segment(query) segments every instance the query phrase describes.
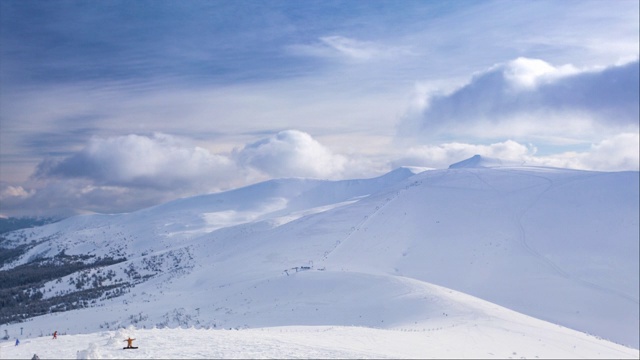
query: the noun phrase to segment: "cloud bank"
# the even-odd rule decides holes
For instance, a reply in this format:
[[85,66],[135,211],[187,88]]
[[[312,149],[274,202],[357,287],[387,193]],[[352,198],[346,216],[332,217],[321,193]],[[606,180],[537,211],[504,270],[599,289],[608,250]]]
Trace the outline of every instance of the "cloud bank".
[[[393,156],[375,161],[368,157],[358,158],[336,153],[306,133],[298,130],[285,130],[267,136],[226,153],[216,153],[193,144],[186,139],[166,134],[130,135],[91,139],[84,148],[64,158],[43,160],[38,166],[29,183],[21,185],[0,183],[0,215],[52,215],[66,216],[84,211],[91,211],[107,213],[132,211],[181,197],[235,188],[271,178],[296,177],[331,179],[367,177],[380,174],[400,166],[417,166],[433,168],[446,168],[451,164],[478,154],[520,164],[594,170],[638,170],[640,162],[639,156],[640,138],[638,133],[623,133],[604,139],[582,152],[569,151],[551,155],[538,155],[536,145],[509,140],[482,145],[460,142],[448,142],[434,145],[424,144],[403,149]],[[373,168],[381,171],[376,174],[362,175]]]
[[[39,163],[28,185],[19,186],[7,183],[0,183],[0,213],[42,215],[50,210],[66,216],[78,211],[115,212],[130,211],[180,197],[224,190],[241,186],[272,178],[295,177],[334,179],[344,176],[348,165],[356,162],[333,152],[306,133],[296,130],[286,130],[268,136],[227,153],[214,153],[207,149],[194,145],[186,139],[166,134],[139,135],[135,134],[103,138],[93,137],[81,150],[61,159],[46,159]],[[18,208],[24,213],[15,213]]]
[[411,147],[406,150],[405,154],[392,162],[396,166],[408,165],[435,168],[446,168],[451,164],[471,157],[477,154],[488,157],[501,159],[513,164],[601,171],[621,171],[630,170],[637,171],[640,167],[640,135],[636,133],[624,133],[613,136],[590,146],[586,151],[569,151],[548,155],[539,155],[537,147],[532,144],[524,144],[511,140],[493,143],[487,145],[452,142],[435,145],[423,145]]
[[454,137],[472,139],[496,139],[508,137],[522,141],[536,140],[551,143],[570,143],[589,139],[593,141],[602,140],[602,136],[610,136],[620,133],[637,131],[639,115],[640,80],[638,60],[623,64],[595,70],[580,70],[570,65],[555,67],[541,60],[520,58],[504,64],[497,65],[473,77],[469,83],[449,93],[444,94],[432,93],[400,123],[399,133],[404,136],[413,136],[423,139],[446,139]]
[[341,174],[347,161],[345,157],[334,154],[308,134],[297,130],[285,130],[247,145],[228,154],[214,154],[208,150],[191,144],[187,141],[171,135],[158,133],[148,136],[134,134],[107,138],[92,138],[83,149],[72,155],[60,160],[45,160],[38,165],[34,177],[39,179],[52,178],[80,178],[89,180],[100,186],[119,186],[143,188],[149,187],[160,190],[228,187],[242,175],[259,173],[261,177],[296,177],[333,178]]
[[189,146],[174,136],[163,134],[155,134],[151,136],[130,135],[107,138],[92,138],[84,149],[60,161],[47,160],[39,164],[35,174],[37,178],[53,177],[66,178],[83,178],[88,179],[99,185],[137,187],[149,187],[157,189],[166,189],[190,187],[194,184],[213,183],[222,183],[231,178],[229,174],[236,170],[233,163],[226,157],[212,154],[204,148]]

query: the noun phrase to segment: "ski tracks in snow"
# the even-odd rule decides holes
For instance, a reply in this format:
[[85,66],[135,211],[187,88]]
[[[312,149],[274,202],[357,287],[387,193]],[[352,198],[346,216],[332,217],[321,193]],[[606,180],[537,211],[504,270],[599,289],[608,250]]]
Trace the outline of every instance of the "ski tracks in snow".
[[[537,259],[542,262],[560,276],[568,280],[580,283],[595,290],[607,293],[613,293],[636,304],[640,304],[639,300],[631,296],[614,289],[607,288],[593,282],[575,276],[564,270],[557,264],[550,259],[540,253],[531,246],[527,240],[527,235],[523,225],[522,220],[526,214],[530,211],[541,198],[556,185],[552,179],[540,175],[526,174],[529,176],[540,178],[547,182],[545,189],[538,193],[530,203],[521,211],[512,215],[518,230],[518,238],[525,251]],[[569,179],[562,184],[573,181],[573,179]]]
[[321,260],[324,263],[332,253],[336,251],[343,243],[350,239],[352,235],[362,229],[366,229],[366,225],[379,213],[389,204],[395,200],[405,191],[412,187],[419,186],[423,181],[417,180],[412,182],[404,187],[398,190],[392,195],[388,196],[376,206],[374,210],[368,215],[364,216],[364,219],[355,226],[351,228],[347,235],[341,239],[337,240],[334,244],[333,247],[326,251],[324,253]]

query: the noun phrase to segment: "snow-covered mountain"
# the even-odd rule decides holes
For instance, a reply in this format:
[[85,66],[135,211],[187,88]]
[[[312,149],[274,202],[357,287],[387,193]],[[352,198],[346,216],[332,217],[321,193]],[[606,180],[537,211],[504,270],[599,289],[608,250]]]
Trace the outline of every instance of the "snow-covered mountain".
[[[496,159],[474,157],[443,170],[401,168],[374,179],[335,181],[303,179],[278,179],[226,192],[182,199],[129,214],[80,216],[44,226],[5,234],[1,247],[3,291],[18,290],[20,301],[4,302],[2,313],[4,323],[28,316],[27,322],[1,325],[13,337],[23,328],[24,337],[50,333],[54,329],[71,334],[109,330],[134,325],[138,328],[193,326],[220,329],[289,326],[349,326],[424,332],[451,327],[489,332],[499,328],[536,328],[521,334],[552,334],[559,325],[635,348],[639,348],[639,172],[591,172],[507,164]],[[576,332],[555,339],[582,337]]]

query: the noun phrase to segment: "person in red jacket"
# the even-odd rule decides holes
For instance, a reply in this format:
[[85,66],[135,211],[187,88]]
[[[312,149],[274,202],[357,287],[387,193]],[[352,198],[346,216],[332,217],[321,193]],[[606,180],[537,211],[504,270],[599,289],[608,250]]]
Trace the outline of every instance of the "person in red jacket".
[[57,339],[57,331],[54,331],[53,335],[53,339]]

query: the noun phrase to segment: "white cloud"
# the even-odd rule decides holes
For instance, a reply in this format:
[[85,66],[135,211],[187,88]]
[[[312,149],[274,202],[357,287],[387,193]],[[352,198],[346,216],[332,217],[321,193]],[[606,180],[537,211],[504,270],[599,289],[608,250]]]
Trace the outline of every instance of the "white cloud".
[[640,170],[640,135],[637,133],[623,133],[612,136],[592,145],[589,151],[579,152],[567,152],[541,157],[532,157],[528,158],[528,163],[535,165],[587,170],[608,171],[626,171],[631,170],[636,171]]
[[520,57],[504,65],[497,66],[497,69],[502,68],[505,80],[517,90],[531,90],[544,83],[550,83],[562,77],[578,73],[578,69],[571,65],[567,65],[555,67],[542,60],[536,59],[531,59]]
[[370,42],[365,42],[341,36],[328,36],[319,38],[321,42],[328,47],[349,58],[357,60],[370,60],[381,52],[376,45]]
[[12,198],[26,198],[31,196],[35,193],[33,190],[27,191],[21,186],[14,186],[6,184],[1,184],[0,189],[0,201],[6,201]]
[[604,140],[599,143],[594,145],[592,149],[588,154],[584,156],[583,162],[586,168],[612,171],[617,170],[639,170],[640,156],[640,137],[639,133],[624,133]]
[[318,37],[317,42],[309,44],[296,44],[288,47],[289,51],[295,55],[332,59],[344,60],[357,63],[366,62],[374,60],[395,58],[400,55],[412,54],[408,47],[398,46],[389,46],[371,41],[365,41],[343,36],[335,35]]
[[524,145],[512,140],[485,145],[456,142],[433,145],[416,146],[407,149],[404,156],[392,162],[396,166],[406,165],[439,168],[445,168],[454,163],[468,158],[476,154],[487,157],[501,159],[508,163],[526,165],[601,171],[638,171],[640,167],[640,135],[636,133],[621,133],[607,138],[591,146],[589,150],[580,152],[576,151],[570,151],[541,156],[536,154],[538,149],[532,144]]
[[447,94],[432,92],[425,100],[416,102],[417,108],[409,112],[400,124],[399,135],[434,140],[455,138],[468,140],[510,138],[520,141],[537,141],[542,143],[577,142],[597,142],[608,136],[623,132],[637,131],[639,112],[639,69],[638,60],[622,65],[595,70],[578,70],[570,65],[555,67],[541,60],[519,58],[508,63],[495,66],[473,77],[469,83]]
[[224,156],[213,154],[203,148],[187,144],[173,136],[157,133],[152,136],[129,135],[106,138],[92,138],[84,149],[60,161],[45,161],[39,165],[36,176],[41,178],[50,176],[87,178],[98,184],[122,186],[162,188],[198,188],[202,190],[227,181],[233,177],[229,174],[237,170],[231,160]]
[[374,158],[353,154],[348,157],[335,153],[307,133],[296,130],[285,130],[238,148],[230,154],[216,154],[171,135],[155,134],[150,136],[132,135],[90,139],[84,148],[61,160],[48,160],[41,163],[36,174],[28,185],[1,184],[0,193],[3,214],[22,215],[74,214],[79,211],[114,212],[131,211],[181,197],[232,188],[271,178],[300,177],[335,179],[373,177],[399,166],[421,166],[441,169],[477,154],[510,162],[538,166],[567,167],[577,169],[614,171],[639,169],[639,136],[637,132],[620,133],[593,144],[586,152],[566,152],[542,156],[536,155],[537,147],[510,140],[483,145],[460,142],[415,146],[404,151],[397,149],[396,155]]
[[289,177],[340,178],[346,174],[357,175],[358,169],[371,169],[366,161],[349,160],[343,156],[333,152],[304,132],[293,130],[286,130],[236,149],[230,154],[217,154],[175,136],[158,133],[149,136],[139,135],[130,135],[102,138],[94,137],[80,150],[62,159],[51,159],[42,161],[27,186],[16,186],[3,183],[0,189],[1,211],[8,214],[69,215],[80,211],[111,212],[131,211],[181,197],[233,188],[272,178]]
[[243,149],[236,151],[235,156],[242,166],[248,166],[259,170],[273,177],[285,177],[296,176],[301,177],[334,178],[340,175],[343,171],[347,160],[344,156],[333,153],[327,148],[314,139],[309,134],[295,130],[287,130],[279,132],[275,135],[247,145]]
[[99,188],[146,188],[186,192],[209,191],[223,189],[273,177],[303,177],[336,178],[343,175],[348,159],[333,152],[306,133],[298,130],[286,130],[236,149],[230,154],[215,154],[204,148],[192,145],[189,141],[170,135],[158,133],[148,136],[134,134],[104,138],[93,137],[83,149],[61,160],[45,160],[40,163],[34,176],[39,182],[55,179],[85,179],[89,185],[83,185],[87,193]]
[[395,166],[407,165],[410,166],[421,166],[435,168],[446,168],[452,164],[471,157],[477,154],[478,155],[510,161],[523,162],[525,158],[534,154],[536,150],[533,146],[526,146],[511,140],[487,145],[480,145],[455,142],[436,145],[427,145],[412,147],[407,150],[405,155],[398,160],[394,161]]

